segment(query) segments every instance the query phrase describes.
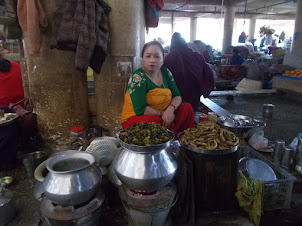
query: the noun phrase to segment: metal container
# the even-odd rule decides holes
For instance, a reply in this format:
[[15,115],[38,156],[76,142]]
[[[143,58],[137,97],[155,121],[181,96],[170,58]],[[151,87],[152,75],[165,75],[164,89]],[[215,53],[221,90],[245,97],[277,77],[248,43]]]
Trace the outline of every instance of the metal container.
[[273,110],[275,106],[276,105],[270,104],[263,104],[262,113],[263,118],[266,119],[271,119],[273,116]]
[[[187,154],[193,165],[193,175],[194,197],[196,209],[197,212],[208,211],[224,211],[234,209],[236,208],[237,202],[235,198],[235,194],[237,185],[238,157],[238,151],[239,146],[236,146],[230,149],[218,150],[207,150],[186,145],[182,141],[181,146]],[[181,140],[182,133],[179,136]]]
[[114,169],[117,176],[124,185],[129,188],[134,190],[138,190],[149,191],[158,190],[168,184],[173,178],[176,172],[177,168],[177,163],[173,154],[166,150],[170,145],[173,140],[174,136],[173,132],[169,131],[171,138],[168,142],[157,145],[151,146],[143,146],[131,145],[124,142],[119,139],[119,132],[117,135],[118,138],[122,147],[122,149],[114,161]]
[[6,189],[0,183],[0,226],[2,226],[7,224],[15,217],[16,213],[16,209],[14,204],[12,200],[13,194],[12,196],[12,192]]
[[[101,183],[102,177],[101,171],[99,169],[95,164],[95,159],[91,154],[82,152],[70,151],[56,154],[56,155],[40,164],[35,171],[35,178],[42,183],[42,187],[44,195],[55,204],[66,206],[82,204],[87,201],[95,195],[99,188]],[[49,172],[46,177],[42,177],[42,173],[46,167]]]
[[282,157],[281,166],[285,168],[290,170],[294,169],[294,162],[295,150],[293,148],[289,147],[285,147],[283,153]]
[[241,137],[245,138],[254,133],[263,129],[266,125],[265,123],[259,120],[251,118],[251,117],[240,115],[230,115],[226,117],[222,116],[218,118],[218,124],[222,127],[234,133],[237,137]]
[[298,142],[295,154],[295,167],[296,171],[300,174],[302,174],[302,137],[298,137]]
[[275,143],[273,157],[273,162],[279,165],[280,165],[283,153],[285,146],[285,141],[281,140],[276,140]]

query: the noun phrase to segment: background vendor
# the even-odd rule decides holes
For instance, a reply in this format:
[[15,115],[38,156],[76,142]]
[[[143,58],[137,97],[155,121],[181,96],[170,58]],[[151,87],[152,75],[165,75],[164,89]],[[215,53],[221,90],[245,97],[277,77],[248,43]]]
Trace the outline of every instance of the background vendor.
[[171,73],[168,69],[163,67],[164,50],[161,44],[155,40],[144,45],[141,56],[142,58],[142,67],[135,71],[129,80],[128,85],[128,89],[125,95],[123,110],[121,116],[122,125],[124,129],[135,123],[146,122],[155,122],[163,125],[173,131],[177,134],[185,129],[194,127],[194,117],[193,110],[190,104],[186,103],[182,103],[182,98]]

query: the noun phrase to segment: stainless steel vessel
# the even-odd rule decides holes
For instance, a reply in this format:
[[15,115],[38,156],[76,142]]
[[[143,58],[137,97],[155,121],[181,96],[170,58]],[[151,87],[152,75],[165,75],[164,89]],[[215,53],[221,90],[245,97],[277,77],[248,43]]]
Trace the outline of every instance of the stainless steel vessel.
[[168,184],[173,178],[176,172],[177,168],[177,163],[173,154],[166,150],[169,146],[173,140],[174,134],[169,131],[172,138],[168,142],[157,145],[151,146],[140,146],[127,144],[120,140],[120,143],[123,148],[120,152],[116,158],[114,162],[114,169],[117,176],[124,185],[129,188],[134,190],[149,191],[158,190]]
[[[36,169],[34,174],[36,179],[42,183],[42,189],[45,196],[54,203],[59,205],[66,206],[82,204],[87,201],[95,195],[99,188],[101,183],[102,177],[101,171],[99,169],[95,164],[95,159],[91,154],[83,152],[70,151],[68,152],[63,152],[56,155],[40,164]],[[42,177],[42,173],[46,167],[49,172],[46,177]]]

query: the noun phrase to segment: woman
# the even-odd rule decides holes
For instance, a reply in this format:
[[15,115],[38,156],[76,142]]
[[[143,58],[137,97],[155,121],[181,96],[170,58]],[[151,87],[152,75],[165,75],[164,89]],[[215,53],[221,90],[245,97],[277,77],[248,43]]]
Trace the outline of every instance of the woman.
[[186,42],[183,38],[179,33],[174,33],[171,40],[171,52],[165,57],[164,62],[164,67],[167,67],[172,73],[175,79],[176,84],[179,89],[184,102],[189,102],[192,106],[194,111],[197,111],[200,101],[200,96],[202,95],[206,98],[214,88],[214,81],[213,72],[209,65],[205,61],[203,56],[189,48]]
[[11,62],[5,59],[0,56],[0,106],[9,106],[10,103],[15,103],[23,99],[24,97],[24,92],[22,82],[22,76],[20,66],[20,64],[15,62]]
[[245,43],[247,39],[247,37],[245,33],[246,32],[241,32],[241,36],[240,34],[238,41],[240,43]]
[[142,58],[142,68],[135,71],[129,80],[128,85],[128,89],[125,95],[123,110],[121,116],[122,125],[124,129],[135,123],[146,122],[155,122],[164,126],[175,132],[177,134],[185,129],[194,127],[194,119],[192,107],[187,103],[182,103],[182,98],[171,73],[168,69],[163,67],[164,50],[160,43],[155,40],[144,45],[141,56]]
[[244,61],[244,60],[239,53],[239,50],[237,48],[233,48],[233,55],[230,60],[230,65],[241,65]]

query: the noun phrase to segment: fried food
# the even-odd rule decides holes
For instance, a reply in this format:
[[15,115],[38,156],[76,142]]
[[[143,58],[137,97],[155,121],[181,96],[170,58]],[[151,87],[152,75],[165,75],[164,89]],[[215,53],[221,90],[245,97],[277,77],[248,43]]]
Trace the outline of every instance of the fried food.
[[141,123],[136,123],[132,125],[126,129],[124,131],[120,132],[119,137],[123,142],[133,145],[146,146],[150,146],[159,144],[164,143],[172,139],[171,135],[168,132],[164,127],[156,123],[149,123],[143,122]]
[[201,123],[195,128],[188,129],[184,131],[184,135],[182,136],[181,141],[190,146],[196,147],[209,150],[220,149],[228,149],[234,147],[239,144],[239,138],[235,136],[235,134],[230,131],[227,130],[212,122],[207,122],[205,123]]

